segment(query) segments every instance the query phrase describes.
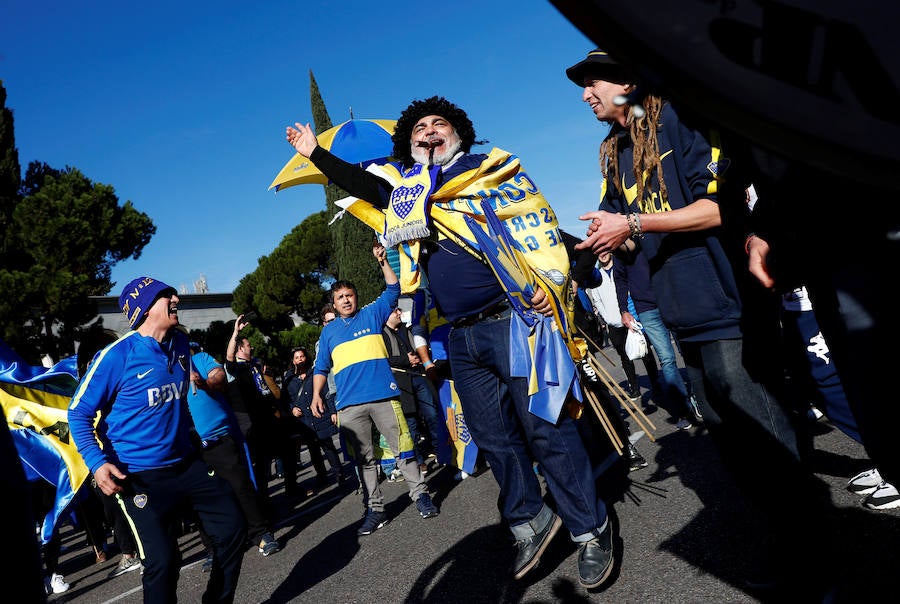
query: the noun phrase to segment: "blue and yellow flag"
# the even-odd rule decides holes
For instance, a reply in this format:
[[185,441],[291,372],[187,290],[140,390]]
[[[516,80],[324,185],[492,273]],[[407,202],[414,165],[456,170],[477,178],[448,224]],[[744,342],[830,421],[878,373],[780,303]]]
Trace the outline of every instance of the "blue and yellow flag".
[[[541,287],[550,298],[557,316],[546,316],[531,309],[531,299],[538,287],[533,272],[529,270],[522,245],[512,237],[505,224],[500,221],[488,204],[481,203],[486,220],[487,233],[481,229],[475,220],[467,216],[466,220],[478,243],[481,252],[503,287],[515,312],[510,323],[510,363],[512,376],[528,378],[529,384],[529,411],[548,422],[556,423],[570,393],[580,402],[582,398],[573,358],[562,335],[561,326],[567,325],[563,302],[555,297],[557,289],[552,287]],[[556,285],[567,283],[567,275],[560,272],[542,271],[545,279]]]
[[[77,384],[75,357],[70,357],[49,369],[28,365],[4,343],[0,341],[0,400],[10,433],[19,455],[26,477],[29,481],[43,479],[56,487],[55,504],[42,522],[41,541],[46,544],[89,475],[89,471],[77,450],[69,432],[67,411],[71,396]],[[68,383],[69,394],[59,394],[56,390],[64,390]]]
[[[448,438],[442,439],[437,451],[439,463],[447,463],[444,459],[444,455],[448,455],[450,464],[469,474],[474,474],[478,455],[478,448],[467,428],[464,413],[452,380],[443,380],[435,385],[438,392],[441,406],[444,415]],[[449,450],[445,449],[448,444]]]

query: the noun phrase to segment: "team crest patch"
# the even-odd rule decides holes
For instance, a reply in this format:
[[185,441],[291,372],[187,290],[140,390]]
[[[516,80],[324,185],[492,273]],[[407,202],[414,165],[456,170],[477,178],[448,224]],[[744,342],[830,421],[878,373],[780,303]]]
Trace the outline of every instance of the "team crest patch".
[[148,501],[148,496],[145,494],[139,494],[134,496],[133,501],[135,505],[138,509],[143,509],[147,505]]
[[723,176],[729,167],[732,160],[726,158],[722,158],[717,161],[712,161],[707,165],[707,169],[713,176],[718,177]]
[[412,187],[401,186],[396,188],[391,195],[391,205],[393,210],[401,219],[405,219],[409,214],[418,199],[426,189],[422,184],[417,184]]
[[456,429],[459,441],[463,443],[468,444],[473,440],[469,432],[463,416],[463,414],[456,414],[455,417]]

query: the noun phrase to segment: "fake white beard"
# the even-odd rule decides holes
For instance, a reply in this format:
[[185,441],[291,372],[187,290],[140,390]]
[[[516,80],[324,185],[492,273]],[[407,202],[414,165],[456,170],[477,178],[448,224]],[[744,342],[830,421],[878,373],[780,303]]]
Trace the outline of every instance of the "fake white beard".
[[[438,155],[436,154],[433,159],[433,164],[442,166],[450,162],[456,155],[459,151],[461,146],[461,141],[458,136],[454,133],[451,141],[446,151]],[[411,150],[412,158],[417,162],[426,165],[429,163],[429,149],[412,145]]]

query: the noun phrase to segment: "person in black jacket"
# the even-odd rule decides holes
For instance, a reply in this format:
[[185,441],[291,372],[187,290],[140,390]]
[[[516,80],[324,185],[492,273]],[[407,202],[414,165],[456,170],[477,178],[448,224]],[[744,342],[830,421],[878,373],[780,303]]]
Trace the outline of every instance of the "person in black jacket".
[[435,446],[438,438],[436,425],[438,409],[436,401],[437,395],[430,381],[426,376],[424,365],[416,349],[412,333],[402,319],[402,309],[398,306],[392,313],[386,322],[382,332],[388,354],[388,358],[400,393],[399,398],[415,447],[415,457],[424,476],[429,470],[427,462],[429,451],[426,443],[431,442],[431,448]]
[[336,424],[336,411],[333,407],[333,397],[327,397],[323,400],[332,404],[321,417],[317,417],[311,412],[312,394],[312,362],[307,350],[302,347],[297,347],[292,350],[292,359],[291,368],[285,373],[282,383],[282,390],[287,393],[292,415],[301,421],[297,422],[301,441],[306,444],[313,464],[317,473],[317,485],[321,487],[328,483],[328,477],[323,458],[327,458],[329,464],[339,483],[344,482],[345,476],[333,438],[338,432]]

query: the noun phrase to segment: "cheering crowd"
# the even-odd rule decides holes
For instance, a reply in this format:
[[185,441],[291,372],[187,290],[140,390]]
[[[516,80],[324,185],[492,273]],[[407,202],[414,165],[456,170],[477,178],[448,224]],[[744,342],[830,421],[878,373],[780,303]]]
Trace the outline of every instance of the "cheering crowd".
[[[612,520],[595,478],[591,439],[627,440],[629,428],[619,421],[607,432],[586,429],[589,357],[608,336],[627,368],[623,343],[628,331],[645,331],[650,350],[641,357],[651,381],[651,397],[681,430],[703,423],[742,496],[772,531],[764,561],[767,588],[784,597],[825,597],[838,557],[826,538],[832,530],[827,490],[808,468],[809,440],[802,422],[812,402],[867,451],[874,467],[847,480],[872,511],[900,507],[896,461],[878,401],[853,397],[855,379],[838,298],[822,273],[783,272],[783,226],[770,206],[778,199],[743,144],[653,91],[601,48],[565,70],[598,120],[612,127],[600,146],[601,197],[599,208],[584,206],[585,237],[566,243],[551,206],[510,151],[472,152],[480,142],[465,111],[441,96],[415,100],[401,112],[393,136],[393,160],[364,168],[343,161],[320,146],[308,123],[286,128],[288,143],[355,199],[347,210],[380,236],[371,251],[384,277],[385,291],[373,301],[359,300],[354,283],[337,278],[329,292],[316,351],[293,350],[290,370],[279,379],[255,358],[240,315],[221,364],[190,340],[178,323],[178,292],[155,277],[138,277],[124,288],[118,300],[132,330],[96,352],[68,408],[71,434],[102,495],[117,503],[132,529],[146,602],[175,602],[181,561],[173,530],[187,504],[208,553],[205,602],[233,602],[248,545],[265,557],[278,552],[267,489],[272,459],[277,460],[289,497],[310,496],[296,481],[298,440],[310,450],[320,487],[332,479],[349,480],[332,440],[340,433],[367,511],[356,532],[362,538],[387,525],[376,436],[382,437],[423,521],[440,515],[426,484],[439,416],[432,384],[436,331],[422,325],[401,326],[399,300],[427,285],[435,310],[451,329],[440,331],[445,360],[470,432],[500,489],[498,508],[514,549],[511,578],[521,581],[532,571],[561,528],[578,547],[577,567],[571,571],[586,590],[609,583],[618,557]],[[630,443],[620,451],[631,470],[647,464]],[[631,363],[625,395],[639,405],[642,397]],[[621,412],[613,393],[600,392],[609,419]],[[517,260],[518,279],[509,279],[506,247]],[[592,331],[578,320],[579,311],[604,327]],[[541,381],[545,364],[554,366],[556,379]],[[684,361],[684,376],[675,364],[673,342]],[[398,256],[399,273],[388,263],[388,251]],[[487,242],[504,240],[499,255]],[[833,351],[836,362],[821,362]]]

